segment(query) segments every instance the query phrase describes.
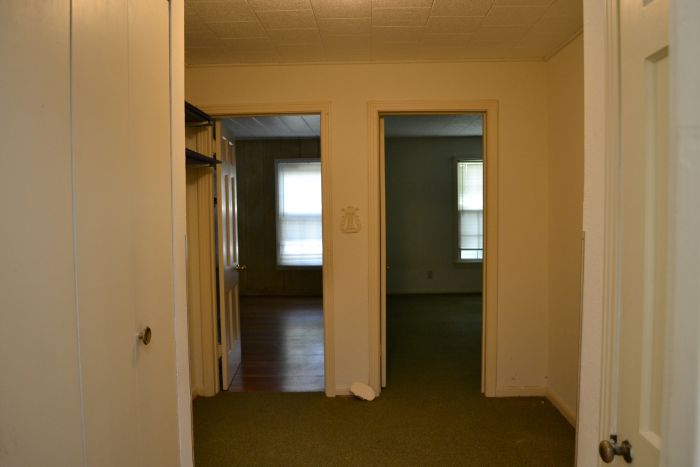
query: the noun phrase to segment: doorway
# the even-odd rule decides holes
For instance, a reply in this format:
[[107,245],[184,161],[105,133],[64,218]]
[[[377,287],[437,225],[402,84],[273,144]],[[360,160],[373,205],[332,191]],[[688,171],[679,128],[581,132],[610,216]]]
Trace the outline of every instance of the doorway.
[[312,392],[325,390],[325,372],[323,286],[324,251],[323,246],[323,203],[321,147],[321,116],[317,114],[240,116],[220,118],[221,137],[230,142],[235,151],[237,234],[236,238],[238,279],[237,290],[242,350],[241,363],[232,377],[227,390],[231,392]]
[[[376,216],[377,224],[370,224],[370,321],[371,331],[370,350],[371,360],[370,384],[378,393],[387,381],[387,288],[391,265],[387,263],[387,220],[385,176],[386,164],[385,125],[387,117],[400,116],[437,116],[472,115],[481,116],[482,138],[483,201],[482,242],[479,255],[482,262],[481,339],[480,391],[490,397],[507,394],[497,394],[496,386],[497,312],[497,231],[498,207],[497,121],[498,105],[496,101],[485,100],[469,102],[371,102],[368,108],[368,119],[377,144],[370,147],[370,186],[378,190],[370,195],[370,216]],[[460,247],[457,234],[449,243],[455,252],[454,261],[459,262],[463,251],[466,256],[473,255],[466,243]],[[468,157],[456,157],[452,163],[455,177],[460,163],[476,162]],[[457,233],[457,192],[449,204],[455,208],[455,216],[450,222]],[[435,281],[435,270],[423,268],[421,273],[426,281]],[[456,187],[456,178],[452,185]]]
[[406,374],[417,371],[435,384],[458,384],[479,393],[481,385],[483,218],[483,117],[481,113],[433,115],[387,115],[382,118],[384,158],[384,211],[386,330],[386,370],[382,376],[382,386],[389,384],[411,384]]

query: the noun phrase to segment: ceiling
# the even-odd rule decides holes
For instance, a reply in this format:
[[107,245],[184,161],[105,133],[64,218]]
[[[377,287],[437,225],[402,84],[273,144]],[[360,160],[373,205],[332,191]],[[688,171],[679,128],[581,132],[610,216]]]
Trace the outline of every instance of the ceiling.
[[311,138],[320,136],[320,115],[283,115],[281,116],[269,116],[239,117],[224,119],[223,123],[234,135],[238,139],[259,139],[282,138]]
[[445,137],[468,136],[480,136],[483,134],[482,119],[481,115],[468,114],[464,115],[411,115],[391,116],[385,117],[385,136],[390,137]]
[[582,0],[223,0],[217,1],[185,0],[186,61],[187,65],[375,62],[447,61],[490,59],[543,59],[550,56],[582,30]]
[[[441,137],[464,136],[482,136],[482,115],[406,115],[385,117],[385,133],[387,137]],[[239,117],[224,119],[224,125],[239,139],[311,138],[320,136],[320,117],[316,115],[284,115],[278,116]]]

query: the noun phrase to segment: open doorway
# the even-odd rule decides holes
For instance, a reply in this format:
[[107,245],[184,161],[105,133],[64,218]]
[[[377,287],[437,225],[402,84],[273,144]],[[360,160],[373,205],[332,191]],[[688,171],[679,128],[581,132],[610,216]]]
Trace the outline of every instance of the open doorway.
[[410,385],[416,371],[433,384],[457,384],[479,393],[481,387],[482,307],[484,242],[483,163],[484,157],[483,116],[480,112],[436,115],[387,115],[382,118],[383,136],[384,186],[385,295],[386,363],[381,385]]
[[240,365],[233,375],[227,390],[233,392],[298,392],[325,391],[323,288],[323,218],[320,115],[267,115],[220,118],[221,137],[229,141],[235,151],[237,232],[238,304],[242,348]]

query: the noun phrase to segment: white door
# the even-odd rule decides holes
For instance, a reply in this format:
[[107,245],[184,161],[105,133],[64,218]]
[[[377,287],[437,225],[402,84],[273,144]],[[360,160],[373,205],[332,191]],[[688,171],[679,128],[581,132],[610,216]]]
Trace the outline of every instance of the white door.
[[[619,304],[617,330],[619,336],[611,396],[612,418],[611,431],[617,435],[617,446],[630,442],[632,463],[639,466],[659,466],[662,439],[662,403],[664,396],[664,369],[667,314],[667,281],[669,177],[669,115],[668,0],[631,0],[620,2],[620,142],[618,191]],[[618,465],[631,461],[617,456]],[[602,450],[610,449],[612,445],[603,443]]]
[[[179,464],[174,335],[172,220],[170,162],[169,3],[163,0],[126,0],[122,1],[73,1],[71,23],[73,181],[77,304],[83,417],[85,465],[106,466],[171,466]],[[150,327],[150,343],[138,335]]]
[[219,179],[217,190],[218,210],[217,209],[218,223],[219,323],[219,330],[222,365],[222,389],[227,390],[241,362],[241,345],[239,303],[239,271],[243,271],[246,267],[239,264],[236,186],[237,181],[235,147],[232,135],[228,133],[222,124],[217,122],[217,136],[219,140],[219,148],[217,152]]

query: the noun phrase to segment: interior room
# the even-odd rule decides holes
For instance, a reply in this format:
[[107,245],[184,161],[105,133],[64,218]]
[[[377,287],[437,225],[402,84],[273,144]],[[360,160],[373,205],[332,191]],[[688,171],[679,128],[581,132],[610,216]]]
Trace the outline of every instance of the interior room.
[[440,115],[384,115],[384,166],[385,188],[387,365],[385,387],[411,380],[410,373],[419,372],[432,384],[453,385],[479,394],[481,385],[483,259],[484,255],[483,151],[484,151],[482,114]]
[[220,119],[221,123],[233,140],[236,154],[238,245],[242,270],[239,288],[242,343],[242,360],[229,389],[233,392],[267,391],[272,392],[324,392],[324,376],[322,254],[322,209],[320,143],[320,115],[268,115]]

